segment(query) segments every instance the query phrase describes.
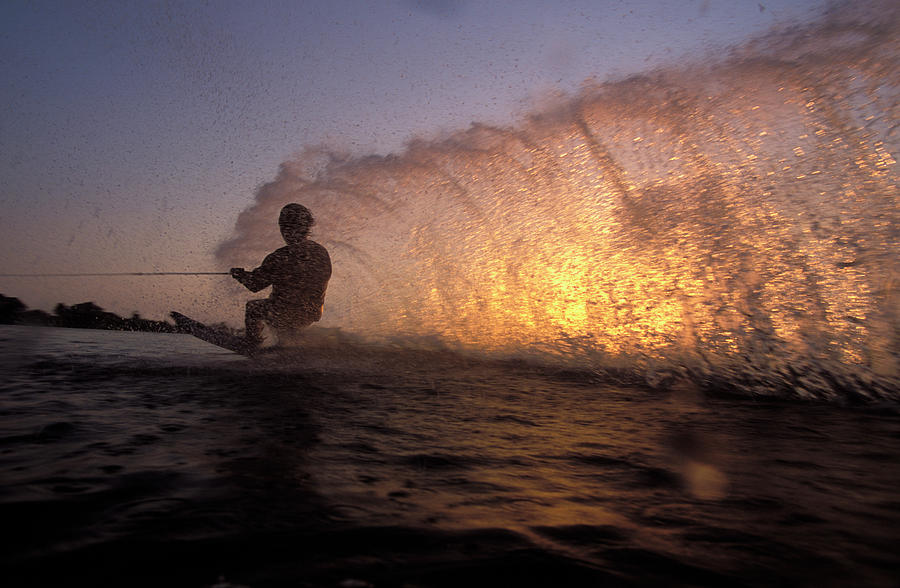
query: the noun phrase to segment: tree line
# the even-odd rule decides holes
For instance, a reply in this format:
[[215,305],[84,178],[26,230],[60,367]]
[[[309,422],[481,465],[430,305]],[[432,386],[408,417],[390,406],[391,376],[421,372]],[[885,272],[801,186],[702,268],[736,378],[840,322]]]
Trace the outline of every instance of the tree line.
[[37,309],[30,309],[17,298],[0,295],[0,324],[12,324],[36,326],[46,326],[111,330],[175,333],[179,330],[169,322],[144,319],[136,312],[129,318],[124,318],[105,310],[92,302],[84,302],[70,306],[60,303],[55,306],[53,314]]

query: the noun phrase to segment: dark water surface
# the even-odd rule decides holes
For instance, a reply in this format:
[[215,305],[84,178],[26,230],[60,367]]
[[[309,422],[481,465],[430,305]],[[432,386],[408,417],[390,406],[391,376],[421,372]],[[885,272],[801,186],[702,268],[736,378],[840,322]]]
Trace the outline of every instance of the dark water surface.
[[660,393],[530,367],[480,363],[444,355],[344,349],[249,361],[183,336],[0,327],[0,477],[0,509],[5,545],[0,561],[4,585],[222,586],[572,586],[665,585],[688,586],[896,586],[900,559],[900,415],[890,407],[848,407],[704,397],[685,384]]

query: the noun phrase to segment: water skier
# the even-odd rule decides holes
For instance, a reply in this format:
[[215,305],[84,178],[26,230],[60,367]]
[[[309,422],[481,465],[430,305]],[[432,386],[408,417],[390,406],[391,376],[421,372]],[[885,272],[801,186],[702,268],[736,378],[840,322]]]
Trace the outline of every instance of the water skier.
[[246,305],[245,322],[245,339],[250,346],[259,346],[262,341],[262,331],[264,323],[269,324],[280,335],[293,330],[298,330],[320,320],[324,307],[325,292],[332,272],[330,256],[323,246],[307,238],[314,221],[311,211],[299,204],[294,203],[283,206],[279,218],[279,227],[286,244],[267,256],[259,267],[249,272],[242,268],[234,268],[230,270],[232,277],[254,293],[271,285],[272,289],[269,298],[248,301]]

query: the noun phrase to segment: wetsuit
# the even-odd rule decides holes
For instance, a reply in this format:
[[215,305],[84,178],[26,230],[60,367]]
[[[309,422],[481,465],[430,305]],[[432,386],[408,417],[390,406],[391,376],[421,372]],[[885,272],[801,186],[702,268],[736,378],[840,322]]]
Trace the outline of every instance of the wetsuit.
[[260,339],[263,321],[278,329],[302,328],[320,319],[323,311],[325,294],[332,271],[330,258],[326,249],[314,241],[304,239],[280,248],[267,256],[259,267],[243,274],[239,281],[253,293],[271,285],[273,289],[268,299],[249,301],[246,307],[245,324],[247,339]]

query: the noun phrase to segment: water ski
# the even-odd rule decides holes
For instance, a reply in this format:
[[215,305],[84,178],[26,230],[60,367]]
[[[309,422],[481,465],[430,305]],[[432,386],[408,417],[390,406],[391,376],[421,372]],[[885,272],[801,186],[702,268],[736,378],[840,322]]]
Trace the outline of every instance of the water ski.
[[180,332],[192,335],[202,340],[222,348],[247,356],[253,355],[257,351],[257,347],[249,344],[244,338],[236,336],[230,333],[207,326],[178,312],[173,311],[169,314],[174,320]]

